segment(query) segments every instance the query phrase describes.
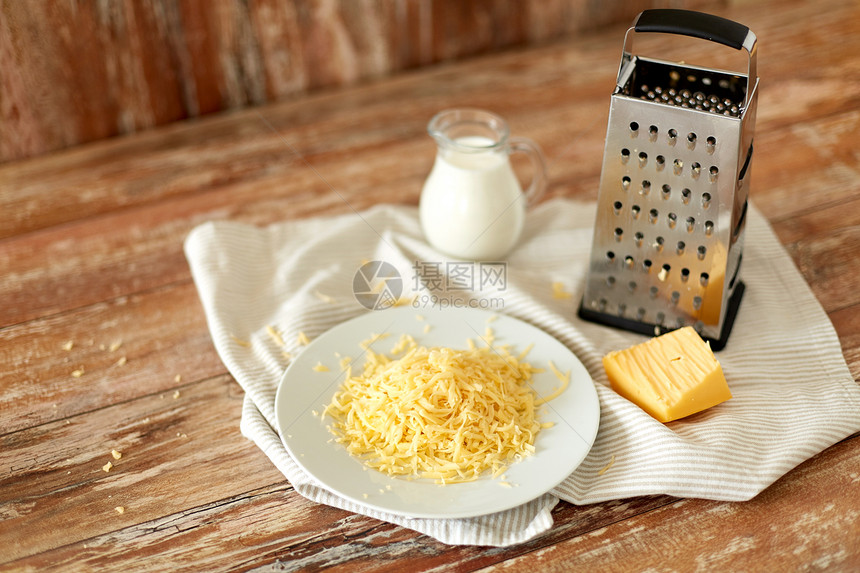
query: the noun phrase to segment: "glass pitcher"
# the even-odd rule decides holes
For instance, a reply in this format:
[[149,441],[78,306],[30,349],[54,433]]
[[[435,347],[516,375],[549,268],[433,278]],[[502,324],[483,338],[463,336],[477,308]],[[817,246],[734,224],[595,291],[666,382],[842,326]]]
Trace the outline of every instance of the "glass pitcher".
[[[511,137],[505,120],[491,112],[467,109],[441,111],[428,123],[428,132],[437,142],[437,153],[434,165],[423,186],[419,209],[421,227],[428,242],[439,251],[456,258],[471,260],[499,260],[504,258],[516,244],[523,229],[527,208],[535,203],[544,192],[546,184],[546,169],[543,155],[536,143],[523,137]],[[523,152],[530,158],[533,168],[532,182],[524,193],[509,161],[509,154]]]

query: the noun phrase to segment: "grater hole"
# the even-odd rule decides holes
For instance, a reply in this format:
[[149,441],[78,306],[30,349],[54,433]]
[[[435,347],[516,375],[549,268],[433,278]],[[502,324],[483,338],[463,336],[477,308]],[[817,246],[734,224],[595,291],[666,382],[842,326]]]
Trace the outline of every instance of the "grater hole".
[[607,285],[608,287],[612,287],[614,286],[616,282],[616,278],[613,276],[608,276],[606,280]]
[[651,260],[646,258],[643,262],[643,270],[646,272],[650,272],[650,270],[653,264]]
[[641,207],[638,205],[632,205],[631,210],[632,216],[634,220],[638,219],[639,216],[641,211]]
[[652,125],[649,128],[649,139],[652,141],[656,141],[657,136],[659,131],[657,127],[658,126]]
[[657,170],[660,171],[665,167],[665,157],[661,155],[657,155],[655,159],[656,165]]
[[654,247],[658,252],[661,252],[663,248],[664,243],[664,239],[662,236],[658,236],[655,240]]
[[686,246],[684,241],[679,241],[676,246],[676,254],[681,255],[683,255],[685,251]]
[[709,207],[711,200],[712,199],[711,194],[706,192],[707,193],[703,193],[702,198],[702,207],[706,209]]
[[664,184],[662,187],[662,191],[661,195],[664,200],[668,200],[670,198],[671,192],[671,188],[668,184]]
[[670,129],[668,132],[668,141],[670,145],[674,145],[677,139],[677,131],[674,129]]
[[615,240],[620,242],[623,236],[623,229],[619,227],[615,228],[614,232]]
[[669,228],[675,228],[677,221],[677,214],[673,213],[670,212],[667,217],[668,224]]
[[697,248],[697,256],[699,260],[704,260],[707,252],[706,246],[702,245]]
[[708,153],[713,153],[715,149],[717,140],[714,136],[709,136],[706,141],[707,143],[707,149]]
[[619,303],[619,304],[617,308],[617,312],[618,316],[624,316],[626,309],[627,305],[624,303]]
[[622,186],[624,190],[630,189],[629,188],[631,183],[631,179],[629,176],[625,176],[623,177],[622,178]]
[[644,319],[646,313],[646,309],[643,307],[639,307],[637,310],[637,319],[641,321]]
[[713,232],[714,228],[714,223],[711,221],[706,221],[704,225],[705,231],[706,236],[711,236]]
[[717,166],[711,166],[709,169],[709,178],[711,182],[715,182],[716,181],[718,176],[719,170]]
[[622,202],[618,201],[615,201],[613,205],[614,211],[616,215],[618,215],[623,206]]
[[638,123],[634,121],[629,124],[629,128],[632,134],[635,135],[637,134],[639,129],[639,125]]
[[675,159],[673,162],[673,170],[675,175],[680,175],[682,171],[683,167],[683,161],[679,159]]
[[624,260],[625,265],[628,269],[632,269],[635,263],[633,257],[628,255]]
[[634,235],[634,240],[637,247],[641,246],[644,237],[643,233],[637,231]]
[[696,295],[693,299],[693,307],[695,310],[699,310],[701,308],[702,304],[702,297]]
[[690,189],[688,188],[684,188],[681,193],[682,197],[682,202],[686,205],[690,203],[692,193]]
[[630,281],[628,284],[628,290],[632,292],[636,290],[637,284],[635,281]]
[[615,253],[612,251],[607,251],[606,256],[606,257],[608,261],[613,262],[615,259]]
[[659,213],[658,213],[657,209],[651,209],[649,212],[649,222],[653,224],[655,224],[657,221]]
[[695,225],[695,218],[691,216],[686,219],[686,228],[687,232],[691,233],[694,231]]
[[708,285],[709,281],[709,274],[706,272],[704,272],[700,274],[699,283],[700,281],[701,286],[705,287]]
[[656,297],[659,293],[659,288],[655,286],[651,286],[649,290],[649,294],[651,298],[656,298]]
[[644,196],[649,194],[650,192],[651,186],[651,182],[648,180],[643,180],[641,184],[640,193],[640,194]]
[[697,139],[697,135],[693,132],[689,132],[687,136],[687,145],[691,150],[695,147]]
[[663,324],[663,323],[665,319],[665,314],[662,312],[658,312],[655,317],[658,324]]
[[643,152],[640,152],[638,156],[639,158],[639,163],[640,167],[644,167],[647,163],[647,159],[648,159],[647,153]]
[[671,294],[671,302],[674,306],[675,305],[677,304],[680,298],[680,294],[679,291],[673,291]]
[[622,163],[627,163],[630,157],[631,153],[629,149],[625,148],[624,147],[621,151],[621,159]]
[[690,274],[690,270],[687,268],[683,268],[681,271],[681,278],[682,282],[687,282],[689,278]]
[[605,298],[601,298],[598,302],[598,308],[600,312],[604,312],[608,303],[608,302]]
[[657,278],[661,281],[665,281],[668,277],[669,273],[671,269],[671,267],[668,263],[663,265],[661,269],[658,273]]
[[692,175],[694,178],[698,178],[700,174],[701,170],[701,166],[698,162],[694,162],[691,166]]

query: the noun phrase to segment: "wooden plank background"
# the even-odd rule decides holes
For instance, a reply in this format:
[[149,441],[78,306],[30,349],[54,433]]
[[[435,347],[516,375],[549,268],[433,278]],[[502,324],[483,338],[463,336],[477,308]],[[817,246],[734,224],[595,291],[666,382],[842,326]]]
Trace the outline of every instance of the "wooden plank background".
[[0,9],[0,162],[35,156],[53,150],[215,112],[276,101],[323,88],[355,84],[410,69],[524,45],[535,44],[629,20],[648,7],[700,7],[724,4],[724,0],[605,0],[553,0],[537,2],[498,0],[111,0],[103,1],[3,0]]
[[[649,496],[577,507],[563,502],[554,510],[554,529],[531,541],[511,548],[449,547],[403,528],[311,502],[298,495],[260,451],[239,433],[242,392],[215,352],[181,246],[190,229],[203,221],[224,219],[261,224],[319,214],[339,214],[382,202],[415,205],[436,150],[425,129],[432,113],[444,107],[466,105],[493,109],[510,120],[513,132],[538,140],[549,159],[550,195],[595,201],[610,97],[624,26],[620,22],[607,34],[440,66],[390,79],[186,122],[0,166],[0,571],[244,570],[258,567],[276,570],[473,570],[498,564],[514,570],[663,570],[673,563],[680,570],[859,570],[858,436],[850,437],[802,464],[749,503],[728,503]],[[860,8],[855,0],[827,0],[825,7],[802,1],[766,0],[721,12],[751,25],[761,40],[761,87],[751,199],[771,224],[836,327],[853,378],[860,379],[860,182],[855,135],[860,128],[860,75],[855,73],[860,46]],[[575,301],[554,301],[560,312],[575,313]],[[689,52],[691,61],[707,54],[707,46]],[[5,27],[11,3],[2,5]]]

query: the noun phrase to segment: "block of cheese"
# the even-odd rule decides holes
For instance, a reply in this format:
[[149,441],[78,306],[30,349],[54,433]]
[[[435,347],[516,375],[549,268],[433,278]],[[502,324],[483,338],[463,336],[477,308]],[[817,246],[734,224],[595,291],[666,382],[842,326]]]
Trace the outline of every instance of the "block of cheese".
[[692,327],[688,326],[665,334],[624,350],[610,352],[602,360],[613,389],[621,395],[636,404],[660,422],[668,422],[688,416],[724,402],[732,397],[721,367],[709,346]]

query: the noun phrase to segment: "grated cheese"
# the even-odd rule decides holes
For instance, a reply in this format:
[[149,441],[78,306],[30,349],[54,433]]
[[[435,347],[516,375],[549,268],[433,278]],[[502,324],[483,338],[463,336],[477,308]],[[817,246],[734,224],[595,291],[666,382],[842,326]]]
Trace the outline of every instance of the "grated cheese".
[[329,368],[320,362],[318,362],[312,369],[317,372],[328,372]]
[[239,338],[234,335],[231,334],[231,339],[239,345],[245,347],[249,347],[251,346],[250,342],[247,341]]
[[319,291],[314,291],[314,296],[323,302],[325,302],[329,304],[333,304],[336,302],[334,298],[330,296]]
[[507,348],[473,347],[464,351],[438,347],[430,348],[416,346],[413,341],[405,355],[395,360],[372,351],[366,343],[367,357],[362,374],[348,377],[323,413],[335,419],[330,428],[338,441],[368,466],[393,476],[429,478],[441,484],[471,481],[488,472],[498,476],[511,463],[534,453],[534,440],[541,427],[535,416],[535,395],[529,383],[536,369],[508,353]]
[[608,471],[611,468],[615,461],[615,455],[612,455],[610,460],[608,464],[600,470],[599,469],[598,475],[602,475]]
[[568,299],[572,297],[572,293],[566,291],[562,282],[552,282],[552,294],[554,299],[560,299],[558,300]]
[[279,332],[271,325],[266,325],[266,331],[273,340],[275,344],[282,347],[285,346],[285,343],[282,336],[280,332]]
[[300,345],[304,346],[309,344],[310,340],[306,334],[302,331],[298,333],[297,338],[297,343]]
[[549,365],[552,372],[559,380],[562,384],[558,388],[554,389],[552,393],[545,397],[535,401],[535,405],[541,405],[554,399],[560,395],[569,385],[571,372],[561,373],[552,361],[549,361]]

